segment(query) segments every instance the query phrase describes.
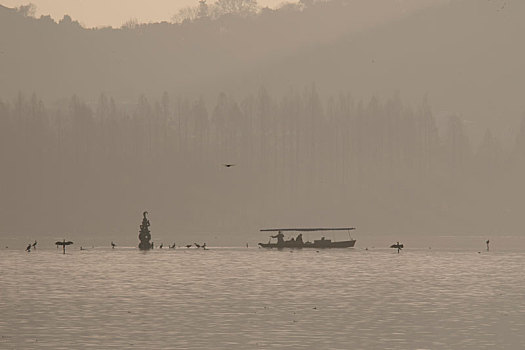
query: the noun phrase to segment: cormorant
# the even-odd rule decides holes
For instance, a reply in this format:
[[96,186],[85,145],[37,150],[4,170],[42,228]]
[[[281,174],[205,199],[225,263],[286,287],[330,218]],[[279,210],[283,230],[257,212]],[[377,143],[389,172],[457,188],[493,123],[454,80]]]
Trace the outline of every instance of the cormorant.
[[56,246],[57,244],[57,249],[59,245],[62,245],[63,247],[63,254],[65,254],[65,247],[68,245],[74,244],[73,243],[72,241],[65,241],[65,238],[62,242],[60,241],[55,242]]

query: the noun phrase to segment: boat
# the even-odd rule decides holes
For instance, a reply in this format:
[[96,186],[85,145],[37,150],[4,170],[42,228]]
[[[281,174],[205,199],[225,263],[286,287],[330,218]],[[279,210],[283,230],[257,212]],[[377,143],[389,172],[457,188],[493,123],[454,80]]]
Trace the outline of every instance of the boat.
[[[346,228],[291,228],[261,229],[260,232],[277,232],[277,235],[271,235],[268,243],[258,243],[259,246],[263,248],[275,248],[279,249],[288,248],[294,249],[311,248],[321,249],[330,248],[349,248],[354,247],[356,240],[350,236],[350,231],[356,228]],[[333,241],[330,239],[326,239],[324,236],[312,242],[308,241],[304,242],[302,238],[302,232],[316,232],[319,231],[348,231],[350,240],[340,241]],[[289,240],[284,240],[284,234],[281,232],[300,232],[298,236]],[[272,242],[271,238],[276,238],[278,242]]]

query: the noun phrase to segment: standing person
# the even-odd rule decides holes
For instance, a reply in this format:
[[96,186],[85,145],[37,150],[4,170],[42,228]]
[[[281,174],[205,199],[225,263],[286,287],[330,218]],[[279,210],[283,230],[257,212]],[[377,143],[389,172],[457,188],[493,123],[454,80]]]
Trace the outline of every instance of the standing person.
[[281,231],[278,231],[278,234],[274,236],[271,236],[271,238],[277,238],[278,242],[276,243],[280,244],[284,244],[284,233],[283,235]]

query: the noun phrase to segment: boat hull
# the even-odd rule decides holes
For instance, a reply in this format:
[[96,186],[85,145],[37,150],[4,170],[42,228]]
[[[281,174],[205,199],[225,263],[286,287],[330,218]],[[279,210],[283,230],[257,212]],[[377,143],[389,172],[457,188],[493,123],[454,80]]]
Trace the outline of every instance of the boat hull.
[[282,243],[259,243],[258,245],[263,248],[272,248],[281,249],[288,248],[292,249],[313,248],[317,249],[336,248],[349,248],[354,247],[356,240],[342,241],[333,242],[328,240],[317,240],[319,241],[301,243],[295,242],[291,242],[287,241]]

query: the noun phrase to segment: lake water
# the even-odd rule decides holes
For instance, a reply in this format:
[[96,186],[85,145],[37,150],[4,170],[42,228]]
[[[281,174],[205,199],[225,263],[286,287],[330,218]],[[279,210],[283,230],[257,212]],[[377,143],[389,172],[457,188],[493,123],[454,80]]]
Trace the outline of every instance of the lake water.
[[254,248],[212,248],[206,251],[195,249],[156,250],[144,253],[132,248],[78,250],[72,245],[66,255],[53,249],[38,249],[34,252],[6,249],[0,251],[0,349],[521,349],[525,348],[525,253],[515,247],[489,252],[472,249],[451,250],[434,248],[407,249],[398,254],[391,249],[365,248],[334,250],[273,251]]

